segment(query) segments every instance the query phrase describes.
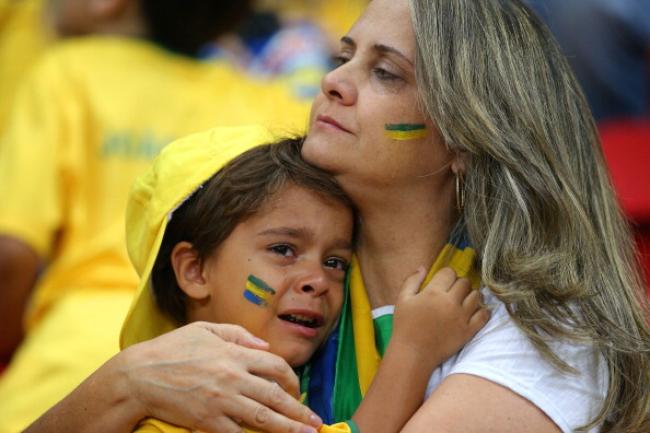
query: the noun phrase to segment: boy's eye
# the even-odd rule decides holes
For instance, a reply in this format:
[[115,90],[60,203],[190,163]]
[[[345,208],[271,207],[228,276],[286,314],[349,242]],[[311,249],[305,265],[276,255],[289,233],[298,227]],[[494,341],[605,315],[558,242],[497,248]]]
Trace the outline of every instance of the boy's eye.
[[334,257],[325,260],[324,264],[326,267],[338,270],[347,271],[348,266],[348,262],[345,260],[340,258]]
[[269,250],[276,254],[281,255],[286,257],[290,257],[295,255],[293,248],[291,246],[284,244],[276,244],[278,245],[273,245],[269,247]]

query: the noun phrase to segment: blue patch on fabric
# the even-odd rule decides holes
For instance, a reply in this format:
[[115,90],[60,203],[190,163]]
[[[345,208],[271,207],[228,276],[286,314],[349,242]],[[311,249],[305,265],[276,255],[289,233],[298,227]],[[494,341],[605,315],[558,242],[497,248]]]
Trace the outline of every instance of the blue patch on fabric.
[[333,424],[337,422],[334,418],[332,403],[335,377],[336,361],[339,339],[339,325],[337,325],[324,344],[312,358],[308,392],[309,400],[309,407],[322,419],[325,424]]

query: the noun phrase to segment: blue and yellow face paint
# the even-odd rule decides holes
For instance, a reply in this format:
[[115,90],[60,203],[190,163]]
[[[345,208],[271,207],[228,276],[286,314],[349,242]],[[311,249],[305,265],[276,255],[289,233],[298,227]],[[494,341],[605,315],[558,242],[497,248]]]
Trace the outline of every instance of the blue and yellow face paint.
[[403,141],[417,139],[426,137],[427,133],[425,124],[416,124],[403,123],[399,124],[385,124],[385,135],[394,140]]
[[251,274],[248,277],[243,295],[245,299],[258,306],[267,306],[269,298],[276,294],[275,290],[262,280]]

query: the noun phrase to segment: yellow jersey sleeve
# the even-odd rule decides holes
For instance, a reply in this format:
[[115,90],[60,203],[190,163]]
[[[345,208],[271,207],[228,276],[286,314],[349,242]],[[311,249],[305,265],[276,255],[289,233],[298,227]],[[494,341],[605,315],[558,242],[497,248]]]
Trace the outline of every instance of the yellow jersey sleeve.
[[45,257],[49,256],[57,231],[62,227],[65,214],[65,190],[74,179],[69,175],[75,170],[75,156],[68,152],[78,132],[71,130],[74,120],[79,114],[75,109],[74,93],[60,77],[58,68],[53,59],[48,59],[32,71],[17,94],[14,107],[5,132],[0,139],[0,194],[2,201],[0,208],[0,233],[21,239]]

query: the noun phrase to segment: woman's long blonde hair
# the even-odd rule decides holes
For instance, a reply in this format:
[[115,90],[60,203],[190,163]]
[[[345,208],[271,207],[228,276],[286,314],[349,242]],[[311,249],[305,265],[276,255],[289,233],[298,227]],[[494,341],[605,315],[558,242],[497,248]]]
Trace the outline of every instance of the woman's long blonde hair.
[[603,423],[603,432],[642,433],[650,432],[650,333],[643,286],[629,230],[616,202],[605,165],[596,127],[582,92],[552,36],[527,7],[517,0],[410,0],[417,45],[417,75],[422,104],[436,124],[451,150],[466,153],[464,225],[479,254],[483,281],[507,306],[511,316],[545,358],[570,375],[572,369],[550,349],[549,341],[561,339],[592,345],[604,355],[609,375],[609,388],[601,413],[587,428]]

